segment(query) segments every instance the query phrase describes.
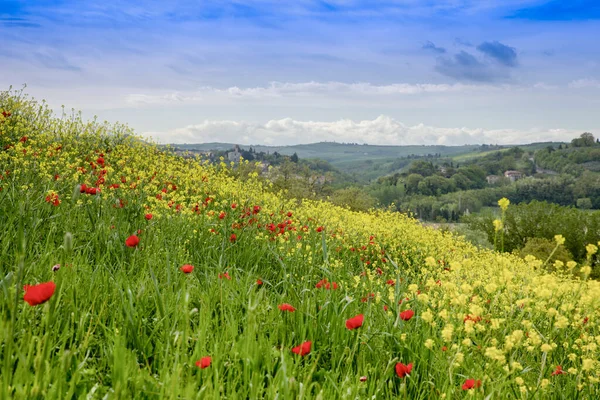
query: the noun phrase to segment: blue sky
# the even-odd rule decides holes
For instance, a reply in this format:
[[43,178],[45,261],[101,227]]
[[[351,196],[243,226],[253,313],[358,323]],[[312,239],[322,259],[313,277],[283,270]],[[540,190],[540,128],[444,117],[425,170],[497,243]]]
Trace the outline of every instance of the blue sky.
[[165,142],[231,141],[241,143],[291,144],[328,140],[390,144],[518,143],[548,140],[568,140],[586,130],[600,136],[600,0],[549,1],[545,0],[363,0],[151,1],[0,0],[0,87],[27,85],[32,96],[45,99],[57,110],[61,105],[82,110],[85,116],[129,123],[137,132]]

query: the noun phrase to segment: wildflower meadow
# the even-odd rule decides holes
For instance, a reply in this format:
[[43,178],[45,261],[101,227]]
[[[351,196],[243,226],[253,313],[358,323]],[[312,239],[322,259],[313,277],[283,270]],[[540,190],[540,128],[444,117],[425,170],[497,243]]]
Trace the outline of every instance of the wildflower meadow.
[[[231,398],[330,399],[462,399],[592,399],[600,397],[600,282],[588,279],[591,269],[588,264],[558,263],[545,273],[544,261],[479,249],[459,238],[423,226],[405,215],[387,211],[355,212],[320,201],[296,200],[276,191],[245,162],[212,164],[198,157],[185,157],[136,137],[126,126],[83,120],[79,114],[66,111],[56,117],[45,103],[33,100],[20,91],[8,90],[0,93],[0,398],[31,399]],[[502,243],[502,220],[497,220],[498,244]],[[587,245],[589,256],[597,251],[596,243]],[[504,210],[511,205],[505,198],[499,204]],[[556,247],[564,245],[564,238],[556,236]]]

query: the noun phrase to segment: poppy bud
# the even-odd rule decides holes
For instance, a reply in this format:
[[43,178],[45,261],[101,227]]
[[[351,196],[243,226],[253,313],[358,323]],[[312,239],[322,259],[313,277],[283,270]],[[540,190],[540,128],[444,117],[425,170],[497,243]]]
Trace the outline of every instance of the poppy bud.
[[76,200],[79,196],[81,192],[81,185],[77,184],[74,188],[73,190],[72,197],[73,200]]
[[64,236],[64,240],[63,245],[66,252],[71,252],[73,248],[73,237],[71,233],[70,232],[66,232]]

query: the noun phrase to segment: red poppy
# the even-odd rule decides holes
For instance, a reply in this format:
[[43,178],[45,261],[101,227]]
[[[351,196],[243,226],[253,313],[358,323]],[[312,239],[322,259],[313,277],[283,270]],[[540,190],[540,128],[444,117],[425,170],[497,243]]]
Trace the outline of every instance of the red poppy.
[[94,195],[98,194],[101,190],[99,188],[91,187],[87,187],[85,191],[85,193],[92,195]]
[[236,209],[237,208],[237,204],[236,203],[232,203],[231,206],[232,209]]
[[24,288],[25,293],[23,299],[27,302],[32,306],[38,305],[44,303],[50,299],[54,293],[56,286],[54,282],[47,282],[36,285],[25,285]]
[[335,282],[328,282],[327,279],[322,279],[314,286],[317,288],[324,288],[327,290],[331,290],[331,289],[335,290],[339,288],[338,284]]
[[291,305],[287,303],[283,303],[283,304],[278,305],[278,308],[282,311],[286,311],[293,312],[297,310]]
[[414,311],[409,309],[400,313],[399,315],[402,320],[407,321],[411,319],[414,315]]
[[186,274],[188,274],[192,272],[194,268],[194,266],[189,264],[186,264],[181,267],[180,266],[180,270]]
[[286,214],[287,216],[288,217],[292,217],[293,213],[291,211]]
[[373,293],[369,293],[368,296],[362,298],[361,301],[362,302],[364,303],[375,298],[375,294]]
[[324,228],[322,227],[324,226],[320,226],[316,228],[316,231],[320,233],[321,232],[322,232]]
[[345,326],[346,324],[347,329],[352,330],[356,329],[362,326],[363,324],[364,318],[364,314],[360,314],[356,316],[347,320],[346,321]]
[[230,280],[231,278],[229,274],[227,273],[229,272],[223,272],[225,273],[221,273],[218,275],[219,279],[225,279]]
[[384,305],[383,307],[384,311],[388,311],[388,309],[389,309],[387,305]]
[[20,138],[19,142],[24,143],[28,140],[27,136],[24,136]]
[[395,285],[396,281],[392,279],[390,279],[386,281],[386,284],[393,286]]
[[256,284],[256,285],[260,286],[263,285],[263,281],[261,279],[257,279]]
[[253,208],[253,214],[257,214],[261,211],[261,207],[257,205],[256,204]]
[[293,348],[292,347],[292,352],[301,356],[304,356],[310,353],[311,349],[311,346],[312,342],[310,341],[306,341],[300,345]]
[[396,375],[397,373],[398,377],[403,378],[408,375],[410,375],[413,366],[412,362],[407,365],[401,364],[403,363],[397,363],[395,367]]
[[234,243],[237,239],[237,235],[234,233],[231,234],[229,239],[231,243]]
[[55,193],[51,193],[53,194],[50,194],[45,197],[45,201],[54,205],[55,206],[59,206],[61,202],[60,198],[59,200],[59,195]]
[[87,189],[87,188],[86,184],[81,184],[80,187],[80,193],[85,193]]
[[563,370],[561,365],[557,365],[555,371],[554,371],[550,374],[553,376],[559,375],[567,373]]
[[469,390],[475,388],[479,388],[481,385],[481,380],[469,379],[468,378],[462,386],[462,390]]
[[222,211],[221,213],[220,211],[219,218],[220,220],[221,218],[221,220],[225,218],[226,217],[226,213]]
[[481,318],[483,317],[479,316],[466,315],[463,320],[463,322],[465,322],[469,320],[474,322],[475,323],[479,322],[483,319]]
[[139,240],[138,236],[134,235],[131,235],[126,239],[125,243],[127,247],[137,247],[137,244],[138,246],[140,240]]
[[148,214],[145,214],[145,219],[147,220],[151,220],[153,217],[154,216],[150,213],[146,213]]
[[210,356],[204,356],[206,357],[202,357],[200,360],[196,361],[195,365],[201,369],[204,369],[210,366],[212,361]]

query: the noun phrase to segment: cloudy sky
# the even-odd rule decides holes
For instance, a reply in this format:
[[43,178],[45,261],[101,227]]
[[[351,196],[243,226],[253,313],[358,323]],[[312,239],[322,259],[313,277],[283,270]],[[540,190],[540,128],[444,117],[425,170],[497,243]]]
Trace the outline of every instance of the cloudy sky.
[[32,0],[0,0],[0,90],[27,84],[26,92],[58,109],[63,106],[82,110],[85,116],[127,123],[139,133],[161,142],[190,143],[221,141],[248,144],[288,144],[330,141],[381,144],[423,144],[520,143],[551,140],[568,140],[587,130],[600,136],[600,0],[236,0],[202,1]]

